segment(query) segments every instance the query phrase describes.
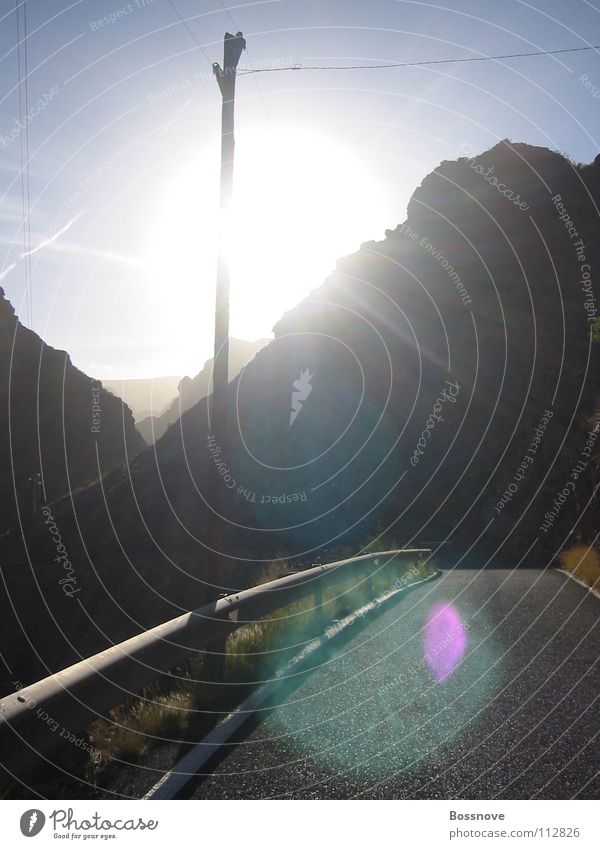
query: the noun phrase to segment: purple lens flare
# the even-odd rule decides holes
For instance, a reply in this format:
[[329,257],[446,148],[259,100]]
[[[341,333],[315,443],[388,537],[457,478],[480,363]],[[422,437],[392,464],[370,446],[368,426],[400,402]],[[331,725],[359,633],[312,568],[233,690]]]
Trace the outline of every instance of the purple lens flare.
[[427,664],[432,675],[437,682],[441,682],[449,678],[464,656],[467,645],[467,629],[455,607],[450,603],[440,602],[435,605],[428,614],[424,634],[424,653]]

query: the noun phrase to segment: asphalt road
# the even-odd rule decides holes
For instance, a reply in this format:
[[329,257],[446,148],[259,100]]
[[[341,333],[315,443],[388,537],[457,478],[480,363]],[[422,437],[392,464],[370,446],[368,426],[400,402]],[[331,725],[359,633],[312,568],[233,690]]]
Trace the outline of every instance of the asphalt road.
[[211,773],[187,784],[187,798],[383,798],[600,798],[600,600],[558,571],[500,570],[480,572],[464,570],[444,573],[440,579],[410,592],[354,632],[292,690],[278,693],[278,705],[264,714],[213,764]]

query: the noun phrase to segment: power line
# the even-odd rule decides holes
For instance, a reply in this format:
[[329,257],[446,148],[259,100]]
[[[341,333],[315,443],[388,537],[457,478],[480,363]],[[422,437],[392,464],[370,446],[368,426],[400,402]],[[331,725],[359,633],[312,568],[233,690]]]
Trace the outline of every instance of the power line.
[[25,153],[27,209],[27,245],[25,261],[29,263],[29,289],[30,311],[30,326],[33,330],[33,293],[31,259],[31,217],[30,212],[31,208],[30,199],[29,134],[28,79],[28,54],[27,11],[27,0],[24,0],[23,7],[23,25],[24,75],[24,87],[25,93],[24,100],[26,121],[24,130],[25,134]]
[[564,48],[552,50],[473,57],[462,57],[443,59],[438,59],[409,62],[383,63],[367,65],[363,64],[341,65],[336,66],[328,65],[304,65],[299,63],[294,65],[271,68],[251,69],[239,69],[238,74],[242,75],[261,73],[267,73],[283,71],[322,71],[361,70],[375,70],[445,64],[450,64],[502,60],[580,52],[600,49],[600,45],[592,45],[583,47]]
[[26,200],[27,196],[25,178],[25,156],[23,130],[23,78],[21,62],[21,37],[19,0],[15,0],[16,29],[17,39],[18,98],[19,114],[19,124],[20,166],[22,213],[23,248],[25,263],[24,267],[25,273],[25,297],[27,320],[30,326],[32,313],[31,304],[30,278],[27,252],[27,226],[29,215],[29,206]]
[[173,0],[167,0],[175,13],[195,43],[207,60],[212,68],[213,62],[204,50],[202,46],[199,42],[191,29],[174,4]]
[[238,26],[236,22],[233,18],[230,11],[225,5],[226,4],[222,1],[224,0],[219,0],[220,4],[227,15],[229,19],[238,32],[240,28]]

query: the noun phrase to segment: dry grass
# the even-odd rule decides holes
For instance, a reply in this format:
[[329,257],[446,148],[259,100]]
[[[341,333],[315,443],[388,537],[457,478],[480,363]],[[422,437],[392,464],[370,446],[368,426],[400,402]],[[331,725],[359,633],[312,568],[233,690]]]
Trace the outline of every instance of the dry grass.
[[560,553],[559,560],[562,567],[591,587],[600,588],[600,554],[596,549],[583,545],[577,545]]
[[269,677],[292,655],[298,650],[297,646],[315,637],[320,631],[318,617],[314,599],[310,594],[303,599],[274,611],[262,620],[243,626],[231,634],[227,641],[225,674],[227,682],[241,684],[253,682]]
[[100,766],[117,759],[135,763],[154,745],[163,737],[178,739],[186,729],[190,710],[193,706],[193,696],[189,688],[184,688],[158,700],[146,699],[136,700],[133,705],[126,708],[119,708],[112,712],[111,721],[97,721],[90,730],[89,740],[96,750],[96,764]]
[[289,574],[289,567],[287,561],[284,559],[280,559],[266,564],[259,569],[257,577],[253,583],[256,586],[272,581]]

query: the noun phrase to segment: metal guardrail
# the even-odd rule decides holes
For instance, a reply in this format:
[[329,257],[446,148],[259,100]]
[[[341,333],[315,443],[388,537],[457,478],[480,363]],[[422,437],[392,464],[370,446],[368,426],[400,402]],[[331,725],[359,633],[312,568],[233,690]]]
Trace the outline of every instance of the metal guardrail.
[[96,719],[106,717],[108,711],[135,695],[163,674],[175,669],[198,650],[209,648],[212,642],[223,639],[236,629],[297,600],[299,594],[316,594],[316,606],[321,605],[322,579],[330,580],[347,576],[349,571],[364,571],[364,579],[368,579],[384,568],[398,566],[430,554],[430,549],[406,549],[368,554],[312,568],[230,595],[157,626],[0,699],[0,768],[12,778],[22,777],[65,743],[65,735],[77,735]]

